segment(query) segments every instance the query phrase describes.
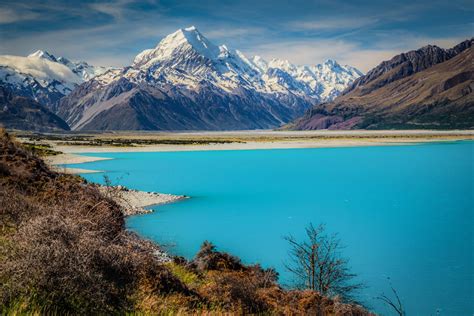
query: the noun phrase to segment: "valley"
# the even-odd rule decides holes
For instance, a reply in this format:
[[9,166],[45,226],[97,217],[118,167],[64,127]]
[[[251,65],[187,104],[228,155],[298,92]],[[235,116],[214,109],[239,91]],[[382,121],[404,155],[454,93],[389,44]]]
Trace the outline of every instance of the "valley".
[[335,1],[91,0],[79,1],[49,0],[1,1],[0,13],[0,315],[276,315],[361,316],[474,315],[473,287],[474,133],[474,38],[472,32],[474,6],[466,0]]
[[[405,144],[414,144],[430,142],[444,142],[474,139],[474,131],[459,130],[447,131],[425,130],[352,131],[288,131],[262,130],[260,131],[195,132],[174,133],[170,132],[126,132],[82,133],[51,133],[45,134],[20,131],[14,132],[15,136],[23,142],[31,145],[44,146],[55,154],[48,153],[46,160],[52,165],[74,164],[99,160],[99,157],[86,157],[87,153],[126,152],[161,152],[194,151],[237,150],[273,149],[308,148],[352,147],[371,146],[387,146]],[[87,172],[86,168],[68,171],[80,173]],[[76,155],[81,153],[86,155]]]

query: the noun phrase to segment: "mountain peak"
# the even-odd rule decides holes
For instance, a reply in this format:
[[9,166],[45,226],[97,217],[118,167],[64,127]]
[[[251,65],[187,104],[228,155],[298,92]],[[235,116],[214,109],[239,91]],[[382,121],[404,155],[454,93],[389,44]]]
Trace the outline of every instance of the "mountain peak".
[[340,67],[340,64],[335,60],[331,59],[327,59],[324,63],[324,65],[326,65],[332,68],[339,67]]
[[435,49],[443,49],[439,47],[436,45],[432,44],[428,44],[424,46],[419,49],[420,50]]
[[134,61],[135,66],[139,65],[140,66],[147,64],[153,60],[159,61],[171,58],[179,52],[187,51],[191,49],[205,57],[212,60],[217,59],[221,52],[220,48],[209,41],[206,37],[201,34],[195,26],[190,26],[190,27],[179,29],[163,38],[154,49],[148,49],[137,55]]
[[[199,53],[204,56],[210,59],[215,59],[219,55],[220,51],[219,47],[210,42],[205,36],[203,36],[195,26],[191,26],[180,30],[168,36],[162,41],[160,42],[159,46],[170,45],[170,43],[173,49],[175,45],[179,46],[185,43],[189,44],[193,48]],[[166,39],[170,39],[172,41],[163,41]]]
[[284,70],[287,71],[295,68],[295,66],[286,59],[272,58],[268,64],[268,66],[271,68],[279,68]]
[[42,58],[51,61],[56,62],[57,60],[55,56],[46,51],[40,50],[38,50],[33,53],[27,56],[29,58]]
[[197,29],[194,25],[186,28],[184,28],[184,31],[188,31],[189,32],[193,31],[197,31]]

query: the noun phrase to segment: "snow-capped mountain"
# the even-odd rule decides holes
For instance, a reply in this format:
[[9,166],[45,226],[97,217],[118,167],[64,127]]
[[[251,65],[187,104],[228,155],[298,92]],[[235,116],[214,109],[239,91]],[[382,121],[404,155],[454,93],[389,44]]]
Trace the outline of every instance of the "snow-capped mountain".
[[346,65],[342,66],[335,61],[330,59],[321,64],[310,66],[304,66],[291,64],[288,60],[273,59],[269,63],[257,55],[253,59],[254,64],[261,69],[263,73],[267,72],[271,69],[278,69],[290,75],[297,82],[304,84],[309,88],[308,94],[322,102],[330,101],[336,97],[357,78],[363,75],[357,68]]
[[37,51],[27,56],[29,58],[37,58],[44,59],[48,60],[52,62],[56,62],[66,66],[75,74],[79,77],[82,78],[82,82],[89,80],[98,75],[100,75],[111,69],[111,67],[93,66],[84,61],[73,62],[68,59],[64,57],[56,57],[45,51],[37,50]]
[[131,65],[120,70],[113,70],[97,76],[80,86],[61,101],[57,112],[75,129],[175,129],[238,129],[269,128],[278,126],[299,115],[308,107],[322,101],[330,100],[336,96],[362,73],[350,66],[341,66],[333,61],[314,66],[301,66],[293,65],[286,61],[274,60],[268,62],[259,57],[247,58],[241,51],[228,49],[225,45],[217,46],[211,42],[194,27],[190,27],[176,31],[162,39],[156,47],[144,51],[137,55]]
[[[214,45],[193,26],[188,28],[178,30],[164,38],[155,48],[145,50],[136,56],[125,77],[133,78],[138,70],[150,74],[155,78],[164,79],[163,72],[171,83],[175,80],[177,84],[184,84],[176,77],[175,70],[183,70],[194,77],[211,81],[215,84],[228,91],[241,87],[253,89],[259,92],[270,93],[280,92],[285,93],[290,92],[304,96],[309,96],[320,101],[329,101],[341,93],[349,84],[362,75],[360,71],[350,66],[342,66],[333,60],[328,60],[324,63],[312,66],[305,66],[295,65],[286,60],[273,59],[268,62],[258,56],[249,59],[239,50],[229,50],[225,45],[219,46]],[[202,63],[204,57],[208,62]],[[194,59],[195,63],[189,61]]]
[[32,99],[52,109],[59,99],[68,94],[80,84],[98,75],[102,74],[108,70],[108,68],[91,66],[85,62],[73,62],[63,57],[57,57],[45,51],[39,50],[25,57],[5,55],[0,56],[0,86],[5,87],[16,95],[27,97]]

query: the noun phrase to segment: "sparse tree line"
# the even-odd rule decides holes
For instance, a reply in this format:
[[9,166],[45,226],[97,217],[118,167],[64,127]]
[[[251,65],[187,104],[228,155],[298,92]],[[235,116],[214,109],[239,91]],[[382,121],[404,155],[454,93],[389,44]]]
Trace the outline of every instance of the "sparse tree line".
[[[351,272],[348,264],[349,260],[341,256],[343,247],[339,238],[335,234],[331,235],[327,234],[324,225],[314,226],[310,223],[306,228],[305,240],[299,241],[292,236],[285,237],[290,247],[290,262],[286,264],[286,268],[294,275],[297,287],[316,291],[322,295],[332,297],[337,296],[342,297],[344,301],[351,302],[356,302],[357,292],[364,288],[364,284],[354,281],[357,275]],[[405,311],[401,300],[397,291],[390,281],[390,287],[392,296],[382,293],[376,299],[383,301],[396,315],[405,316]]]

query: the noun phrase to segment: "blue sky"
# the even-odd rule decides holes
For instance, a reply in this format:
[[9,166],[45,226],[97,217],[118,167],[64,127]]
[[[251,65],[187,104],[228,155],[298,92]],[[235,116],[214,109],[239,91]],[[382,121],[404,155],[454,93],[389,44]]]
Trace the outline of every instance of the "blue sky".
[[154,0],[132,1],[128,0],[70,1],[49,0],[37,1],[18,1],[0,0],[0,54],[26,55],[37,49],[47,50],[56,55],[62,55],[74,60],[85,60],[94,64],[119,66],[128,65],[136,54],[145,49],[154,47],[162,37],[180,28],[194,25],[214,43],[243,51],[247,55],[260,55],[266,58],[283,58],[299,64],[315,64],[331,58],[367,71],[381,61],[401,52],[430,44],[449,47],[474,35],[474,4],[472,0],[429,1],[401,0],[396,1],[372,0],[311,0],[269,1],[247,0],[232,1],[188,0],[173,1],[167,0]]

